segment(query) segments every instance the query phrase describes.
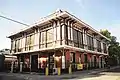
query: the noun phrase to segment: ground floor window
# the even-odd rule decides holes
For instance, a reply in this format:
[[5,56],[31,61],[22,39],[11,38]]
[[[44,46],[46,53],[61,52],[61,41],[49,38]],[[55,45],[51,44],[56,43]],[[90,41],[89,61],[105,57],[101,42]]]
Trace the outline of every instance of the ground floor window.
[[38,63],[39,67],[40,68],[42,69],[46,68],[47,64],[47,60],[48,58],[47,54],[39,54],[39,59],[38,57],[39,63],[38,61],[39,65]]
[[30,68],[30,55],[25,55],[24,61],[26,62],[24,62],[25,66],[23,67],[27,68]]

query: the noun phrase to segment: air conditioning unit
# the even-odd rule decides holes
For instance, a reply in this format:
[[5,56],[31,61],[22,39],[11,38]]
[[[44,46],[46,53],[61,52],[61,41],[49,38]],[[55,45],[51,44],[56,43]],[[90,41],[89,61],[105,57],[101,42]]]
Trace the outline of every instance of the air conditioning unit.
[[58,69],[57,68],[53,68],[53,75],[57,75],[58,73]]

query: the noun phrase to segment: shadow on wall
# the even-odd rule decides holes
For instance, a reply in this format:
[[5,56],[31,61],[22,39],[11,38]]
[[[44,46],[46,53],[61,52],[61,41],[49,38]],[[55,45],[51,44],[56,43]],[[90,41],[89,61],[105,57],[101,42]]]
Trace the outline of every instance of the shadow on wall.
[[4,71],[4,64],[5,56],[2,54],[0,54],[0,72]]

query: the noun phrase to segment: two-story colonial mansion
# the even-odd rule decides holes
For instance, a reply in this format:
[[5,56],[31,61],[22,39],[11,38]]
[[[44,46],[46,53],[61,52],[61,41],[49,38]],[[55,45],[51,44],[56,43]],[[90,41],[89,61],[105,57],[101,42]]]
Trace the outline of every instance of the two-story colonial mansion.
[[105,59],[108,55],[108,43],[110,40],[94,29],[90,26],[71,14],[66,11],[59,10],[46,17],[41,18],[39,22],[21,31],[8,36],[11,40],[11,52],[12,54],[17,56],[18,60],[18,62],[23,62],[23,71],[27,70],[32,71],[40,71],[44,72],[45,68],[47,67],[50,69],[48,70],[55,68],[61,68],[62,71],[68,70],[68,68],[70,65],[71,64],[72,65],[72,69],[76,70],[76,64],[82,64],[84,65],[84,69],[99,68],[103,68],[105,63]]

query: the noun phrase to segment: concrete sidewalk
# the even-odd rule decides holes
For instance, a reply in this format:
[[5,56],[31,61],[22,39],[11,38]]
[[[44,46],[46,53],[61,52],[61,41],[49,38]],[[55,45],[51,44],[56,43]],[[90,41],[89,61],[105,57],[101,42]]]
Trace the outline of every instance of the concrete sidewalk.
[[15,73],[2,73],[4,72],[0,73],[0,76],[9,76],[14,77],[14,76],[18,78],[23,78],[23,80],[41,80],[39,79],[48,80],[54,80],[67,79],[75,79],[79,77],[79,78],[83,78],[91,74],[95,74],[98,73],[112,69],[119,68],[120,66],[115,66],[117,67],[112,67],[109,69],[99,69],[87,70],[74,72],[71,74],[63,74],[59,76],[57,75],[50,75],[48,76],[36,74],[29,74]]

